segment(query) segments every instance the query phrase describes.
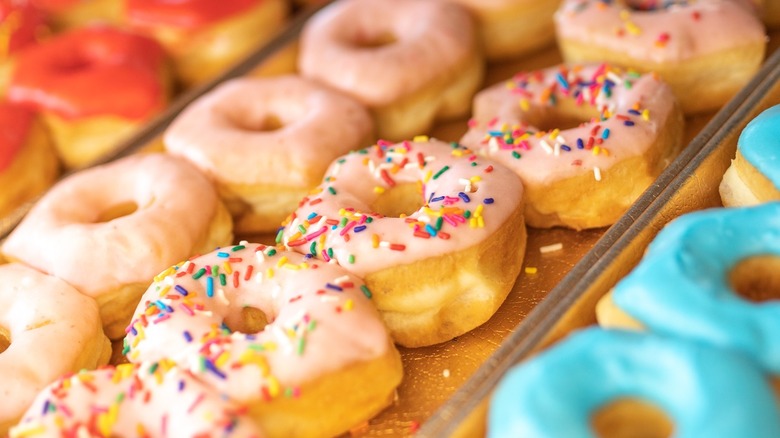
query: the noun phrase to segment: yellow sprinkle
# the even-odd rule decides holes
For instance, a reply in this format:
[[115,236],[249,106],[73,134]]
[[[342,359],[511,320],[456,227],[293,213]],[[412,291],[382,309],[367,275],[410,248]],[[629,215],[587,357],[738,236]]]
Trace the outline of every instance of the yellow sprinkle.
[[484,228],[484,217],[480,216],[476,218],[477,220],[477,226],[480,228]]
[[170,289],[171,287],[170,285],[166,285],[160,289],[159,297],[162,297],[166,295]]
[[375,194],[382,194],[386,191],[385,190],[383,187],[379,186],[375,186],[373,190]]
[[528,100],[524,98],[520,100],[519,104],[521,109],[525,111],[527,111],[530,109],[530,105]]
[[528,274],[536,274],[538,270],[536,267],[526,267],[525,269],[525,273]]
[[592,150],[592,155],[596,156],[599,155],[601,148],[599,146],[595,146]]
[[632,22],[628,21],[625,23],[626,29],[630,34],[635,35],[640,35],[641,33],[641,29],[636,25]]
[[278,380],[274,377],[269,375],[268,379],[269,393],[272,397],[276,397],[279,394],[280,390],[280,386]]
[[223,268],[227,276],[233,273],[232,267],[229,262],[224,262],[223,264]]
[[268,268],[266,272],[266,278],[268,278],[269,279],[274,277],[274,270],[272,268]]
[[472,216],[473,217],[469,218],[469,227],[472,228],[476,228],[477,226],[477,222],[476,218]]
[[425,135],[417,135],[419,136],[415,136],[413,139],[414,142],[427,142],[429,141],[429,137]]
[[223,351],[217,358],[214,362],[215,365],[219,368],[223,368],[226,364],[229,359],[230,355],[227,351]]
[[642,111],[642,116],[643,120],[648,121],[649,121],[650,118],[650,114],[648,109],[646,109]]
[[378,248],[379,246],[380,240],[378,235],[374,234],[372,236],[372,247],[374,248]]
[[559,134],[560,130],[557,128],[555,128],[550,134],[550,139],[555,140]]
[[158,275],[154,277],[154,282],[159,282],[166,278],[167,276],[171,275],[176,272],[176,271],[174,267],[170,267],[165,270],[158,274]]
[[43,424],[37,424],[35,425],[24,425],[14,428],[14,436],[21,437],[28,437],[41,434],[47,431]]
[[479,204],[476,209],[475,208],[474,215],[477,217],[481,217],[484,208],[483,204]]
[[285,265],[288,261],[288,260],[287,256],[282,256],[278,262],[277,265],[277,267],[281,267]]
[[289,270],[296,270],[296,271],[301,269],[301,267],[302,266],[289,263],[285,263],[282,267]]
[[432,176],[432,171],[430,170],[428,170],[425,175],[423,179],[423,182],[426,183],[429,181]]
[[628,10],[624,9],[619,12],[619,17],[624,21],[629,19],[630,18],[630,14]]
[[482,181],[482,177],[480,176],[472,176],[472,177],[468,179],[473,183]]
[[352,299],[347,299],[344,303],[343,307],[345,311],[350,311],[354,308],[353,307],[354,304]]

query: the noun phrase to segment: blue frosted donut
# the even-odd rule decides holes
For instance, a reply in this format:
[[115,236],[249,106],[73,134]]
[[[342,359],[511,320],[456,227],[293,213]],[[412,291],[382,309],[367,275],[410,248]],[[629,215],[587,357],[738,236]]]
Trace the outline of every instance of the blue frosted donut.
[[553,348],[511,370],[500,383],[493,397],[489,414],[488,437],[592,437],[590,415],[609,403],[622,398],[637,398],[659,407],[675,424],[674,437],[736,437],[767,438],[780,436],[780,422],[773,394],[762,373],[753,363],[742,356],[702,344],[648,334],[593,328],[576,333]]
[[617,307],[649,330],[660,334],[692,338],[718,346],[738,350],[752,358],[771,374],[780,374],[780,304],[777,300],[760,303],[751,302],[739,296],[729,283],[729,274],[738,263],[755,256],[780,256],[780,203],[774,202],[755,207],[705,210],[681,216],[661,231],[650,245],[640,265],[613,288],[612,299]]

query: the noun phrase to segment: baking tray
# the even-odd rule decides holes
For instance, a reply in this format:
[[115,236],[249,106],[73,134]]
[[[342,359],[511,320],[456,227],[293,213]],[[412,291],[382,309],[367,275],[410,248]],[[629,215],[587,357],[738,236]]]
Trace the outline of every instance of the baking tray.
[[595,304],[604,295],[639,262],[647,246],[661,228],[674,218],[692,211],[721,206],[718,190],[719,183],[735,154],[738,137],[748,122],[765,109],[780,102],[780,50],[776,50],[759,72],[747,86],[713,117],[682,153],[635,203],[622,219],[608,230],[555,287],[541,304],[535,308],[509,336],[495,353],[421,428],[417,436],[427,437],[440,436],[483,436],[488,397],[500,379],[510,367],[565,336],[573,330],[596,323]]
[[[364,425],[355,428],[350,434],[358,436],[448,436],[455,432],[459,416],[471,413],[493,386],[478,383],[506,369],[505,364],[509,358],[513,363],[519,356],[507,356],[518,345],[525,345],[540,335],[530,329],[539,325],[540,317],[550,313],[579,281],[623,235],[647,206],[647,200],[656,199],[680,171],[717,131],[731,113],[735,112],[748,93],[744,91],[717,114],[707,114],[686,118],[685,151],[621,221],[609,230],[605,228],[578,232],[563,229],[539,230],[530,228],[524,268],[536,268],[536,273],[521,273],[515,286],[497,313],[484,325],[452,341],[434,346],[415,349],[400,348],[405,368],[405,376],[394,404]],[[215,80],[178,96],[166,111],[156,117],[142,130],[118,147],[115,153],[100,160],[98,164],[114,160],[143,150],[158,149],[161,135],[167,127],[188,104],[229,78],[257,74],[259,70],[274,70],[275,59],[295,53],[297,36],[306,20],[323,4],[301,11],[277,37]],[[519,61],[489,65],[485,86],[507,79],[517,72],[549,67],[562,62],[556,47],[549,47]],[[458,140],[467,127],[466,118],[437,125],[429,134],[444,140]],[[0,221],[0,237],[5,236],[33,204],[29,203]],[[561,250],[543,254],[539,249],[561,243]],[[238,236],[262,242],[271,240],[269,236]],[[753,89],[766,72],[765,67],[747,89]],[[119,362],[122,358],[117,353],[112,362]],[[770,63],[777,63],[774,56]]]

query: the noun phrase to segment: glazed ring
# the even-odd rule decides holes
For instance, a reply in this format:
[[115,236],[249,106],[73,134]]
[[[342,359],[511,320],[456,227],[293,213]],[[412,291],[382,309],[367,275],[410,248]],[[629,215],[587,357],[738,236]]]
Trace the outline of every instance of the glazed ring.
[[526,235],[523,217],[523,188],[518,178],[507,168],[475,156],[473,152],[459,145],[420,138],[396,144],[381,142],[373,147],[346,155],[333,163],[319,187],[301,203],[283,232],[283,243],[300,252],[309,253],[327,261],[332,259],[364,279],[375,295],[374,300],[397,343],[406,346],[422,346],[447,341],[486,322],[503,302],[518,276],[524,255]]
[[[710,210],[692,213],[677,218],[661,231],[650,245],[642,261],[632,272],[617,284],[610,295],[599,303],[597,315],[601,325],[638,327],[664,335],[688,338],[739,351],[756,362],[771,375],[780,374],[780,343],[776,334],[780,332],[780,304],[770,292],[780,290],[780,214],[780,203],[770,203],[758,207]],[[760,301],[772,299],[766,302],[756,302],[742,298],[741,293]]]
[[93,162],[110,151],[166,105],[169,88],[165,52],[154,40],[122,30],[101,26],[90,26],[58,35],[18,53],[14,59],[7,97],[9,101],[29,106],[41,113],[58,151],[67,167],[81,167]]
[[94,368],[107,363],[111,354],[111,345],[103,333],[96,304],[59,279],[46,275],[20,264],[0,265],[0,360],[0,390],[3,400],[0,410],[0,434],[5,436],[9,428],[19,420],[38,392],[65,373],[78,371],[83,368]]
[[563,226],[575,229],[603,227],[614,223],[665,168],[682,147],[683,117],[669,87],[653,75],[641,75],[605,64],[560,66],[538,71],[518,73],[509,80],[482,91],[476,96],[470,128],[461,143],[509,167],[519,175],[526,190],[526,221],[529,226],[544,228]]
[[22,262],[64,280],[81,292],[97,300],[106,333],[112,340],[122,337],[133,310],[152,277],[176,261],[230,242],[232,238],[232,226],[229,215],[208,180],[188,163],[162,154],[134,156],[76,173],[56,184],[36,204],[3,244],[2,253],[9,259]]
[[400,358],[370,298],[371,293],[360,280],[336,265],[323,263],[292,252],[282,252],[262,245],[243,243],[192,259],[162,273],[148,289],[136,312],[125,340],[125,351],[130,362],[153,361],[168,357],[230,398],[248,406],[249,414],[270,437],[334,437],[368,420],[391,403],[402,376]]
[[164,136],[165,147],[171,153],[186,158],[214,181],[225,203],[233,215],[238,233],[275,232],[284,218],[294,211],[300,199],[319,183],[329,163],[340,155],[365,146],[372,141],[373,126],[370,114],[364,107],[352,99],[328,88],[296,76],[282,76],[268,79],[236,79],[225,83],[186,108],[169,127]]
[[747,206],[772,201],[780,201],[780,106],[775,106],[766,110],[750,122],[742,132],[738,140],[736,156],[731,165],[725,173],[719,189],[722,201],[724,206]]
[[555,17],[557,37],[564,60],[568,62],[607,62],[636,69],[642,72],[656,72],[671,85],[686,114],[717,110],[742,89],[758,70],[763,60],[767,38],[764,28],[753,6],[745,1],[722,0],[674,1],[634,1],[564,0]]
[[[489,416],[488,437],[583,437],[596,435],[591,427],[592,415],[602,409],[612,409],[623,412],[635,422],[648,412],[644,405],[633,404],[634,409],[625,410],[620,406],[638,400],[660,409],[674,424],[673,436],[681,438],[716,436],[744,436],[767,438],[780,435],[780,422],[773,393],[760,370],[739,354],[683,340],[638,333],[591,328],[574,334],[536,357],[512,369],[502,380],[492,398]],[[650,435],[647,429],[638,430],[636,426],[629,433],[608,436],[672,436],[671,430],[663,435]],[[654,428],[661,422],[650,423]]]
[[435,0],[346,0],[333,3],[319,12],[307,22],[301,34],[298,67],[302,75],[331,86],[355,98],[369,108],[374,116],[379,138],[396,141],[426,133],[436,119],[459,117],[468,112],[473,94],[481,84],[484,66],[478,49],[472,20],[467,11],[457,4]]
[[125,364],[63,376],[39,393],[19,424],[11,430],[10,438],[24,438],[44,436],[73,437],[81,436],[100,437],[124,436],[157,437],[173,436],[190,437],[206,436],[259,438],[263,435],[238,404],[225,400],[223,396],[188,373],[178,369],[169,361],[139,364]]

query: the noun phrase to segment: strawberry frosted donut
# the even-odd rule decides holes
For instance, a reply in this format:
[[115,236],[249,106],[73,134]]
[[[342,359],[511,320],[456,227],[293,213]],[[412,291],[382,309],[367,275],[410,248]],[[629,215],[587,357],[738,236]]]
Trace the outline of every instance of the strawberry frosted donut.
[[125,0],[125,22],[133,29],[151,35],[167,48],[174,62],[177,77],[188,87],[211,79],[274,36],[284,25],[287,12],[287,3],[283,0]]
[[123,7],[124,0],[24,0],[33,4],[46,13],[47,20],[51,22],[57,30],[69,29],[84,26],[94,22],[110,23],[114,23],[118,21]]
[[481,84],[484,67],[477,46],[473,24],[467,11],[459,5],[437,0],[347,0],[336,2],[322,10],[307,23],[302,32],[298,65],[302,75],[320,81],[351,95],[371,109],[375,118],[379,139],[398,140],[426,133],[435,119],[461,116],[468,112],[471,97]]
[[121,30],[100,26],[94,26],[67,32],[19,52],[14,60],[8,94],[9,101],[31,106],[41,113],[66,166],[79,167],[86,165],[110,151],[148,119],[163,108],[167,101],[167,80],[164,50],[153,40]]
[[296,209],[297,204],[321,179],[329,163],[338,156],[371,143],[373,128],[371,116],[364,107],[352,99],[332,90],[295,75],[264,79],[238,79],[227,82],[189,106],[171,125],[164,136],[165,147],[170,152],[188,159],[215,182],[223,199],[234,216],[237,232],[262,232],[275,231],[284,218]]
[[18,425],[11,430],[10,437],[111,437],[125,436],[154,437],[178,436],[183,437],[211,436],[218,437],[252,437],[259,438],[263,435],[237,404],[226,400],[218,392],[196,379],[189,373],[178,369],[169,361],[139,364],[127,364],[90,371],[83,371],[62,377],[39,394]]
[[326,437],[338,435],[368,420],[391,402],[402,375],[400,358],[370,298],[372,294],[361,281],[338,266],[319,262],[293,252],[278,252],[274,248],[256,244],[242,243],[189,260],[160,274],[146,292],[129,328],[124,344],[128,359],[134,362],[159,360],[168,357],[232,399],[248,405],[250,414],[270,437]]
[[46,193],[4,243],[1,250],[8,259],[20,261],[64,280],[83,293],[97,300],[107,335],[114,340],[121,337],[136,305],[151,278],[176,261],[230,242],[232,238],[232,229],[229,215],[208,180],[188,163],[162,154],[149,154],[129,157],[106,165],[79,172],[61,181]]
[[539,71],[518,74],[509,80],[482,91],[475,98],[473,119],[462,143],[512,168],[522,179],[526,192],[526,222],[535,227],[564,226],[575,229],[603,227],[614,223],[634,201],[656,178],[682,146],[683,117],[669,87],[652,75],[642,75],[603,64],[586,66],[561,66]]
[[103,333],[96,303],[59,279],[46,275],[20,264],[7,264],[0,266],[0,341],[0,397],[3,401],[0,405],[0,434],[5,435],[9,427],[16,423],[33,400],[37,393],[64,373],[77,371],[83,368],[94,368],[107,363],[111,354],[111,345]]
[[523,216],[523,188],[518,178],[507,168],[476,157],[472,151],[458,145],[420,138],[415,141],[395,144],[381,143],[371,148],[351,153],[333,162],[320,186],[302,202],[283,232],[283,242],[298,251],[309,253],[327,261],[333,260],[363,278],[374,293],[374,300],[397,343],[407,346],[425,346],[449,340],[482,324],[497,310],[514,284],[523,260],[526,238]]
[[566,62],[604,61],[636,69],[643,72],[654,71],[670,84],[686,113],[702,112],[718,109],[750,80],[763,61],[766,39],[764,27],[751,4],[746,1],[735,0],[661,1],[564,0],[555,17],[556,30],[560,48]]
[[34,6],[26,2],[21,2],[14,0],[0,0],[0,60],[3,60],[20,49],[28,45],[36,42],[41,32],[45,29],[44,14]]

